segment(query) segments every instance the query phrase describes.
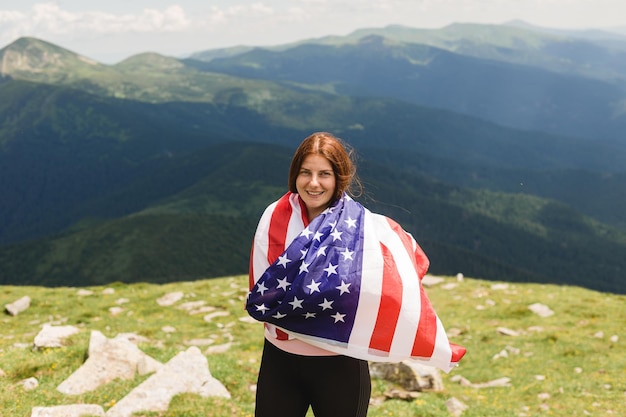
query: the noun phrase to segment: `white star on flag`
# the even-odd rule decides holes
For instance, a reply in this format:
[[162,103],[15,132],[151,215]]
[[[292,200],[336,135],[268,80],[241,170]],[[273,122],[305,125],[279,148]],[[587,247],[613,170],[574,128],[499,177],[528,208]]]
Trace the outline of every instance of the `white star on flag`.
[[277,280],[279,284],[278,283],[277,288],[282,289],[285,291],[287,291],[288,287],[292,284],[289,282],[288,281],[286,277],[285,278]]
[[334,301],[330,300],[332,301],[327,300],[325,297],[323,303],[318,304],[321,308],[322,306],[322,310],[331,309],[332,309],[332,304]]
[[342,280],[342,284],[340,285],[335,288],[340,290],[340,295],[342,295],[345,293],[350,293],[349,289],[349,285],[350,287],[351,283],[346,283],[346,282]]
[[315,280],[312,280],[310,285],[305,286],[310,289],[310,294],[314,293],[315,292],[320,292],[319,287],[321,283],[319,282],[315,282]]
[[296,297],[294,297],[294,299],[288,304],[292,305],[294,311],[297,308],[303,308],[302,305],[303,299],[301,300]]
[[261,295],[264,295],[264,292],[268,290],[268,289],[261,281],[258,286],[257,292],[261,293]]
[[264,315],[265,311],[269,310],[269,308],[264,305],[266,304],[262,304],[260,305],[256,305],[257,311],[261,311]]
[[345,314],[340,314],[338,311],[336,314],[330,316],[335,319],[335,322],[333,323],[336,323],[340,321],[342,322],[346,322],[344,320]]
[[346,249],[342,252],[340,252],[344,257],[343,261],[348,260],[354,260],[353,257],[353,256],[355,252],[354,251],[350,251],[348,248],[344,248]]
[[324,269],[325,273],[326,271],[329,277],[334,274],[337,274],[336,269],[337,271],[338,264],[336,265],[331,264],[333,263],[329,263],[328,267]]
[[283,256],[279,256],[278,260],[278,264],[286,268],[288,263],[292,261],[286,257],[288,256],[284,255]]

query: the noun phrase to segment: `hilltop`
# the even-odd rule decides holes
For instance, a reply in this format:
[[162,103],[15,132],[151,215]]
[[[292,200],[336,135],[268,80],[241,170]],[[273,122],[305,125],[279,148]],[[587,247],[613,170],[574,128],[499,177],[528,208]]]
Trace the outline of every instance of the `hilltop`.
[[[518,284],[446,277],[443,283],[425,289],[452,340],[466,347],[468,352],[458,368],[443,376],[444,391],[426,392],[411,400],[384,399],[395,387],[382,380],[374,379],[370,416],[417,416],[448,417],[445,401],[455,396],[469,407],[462,416],[475,417],[488,415],[496,417],[527,416],[549,413],[554,416],[621,415],[625,412],[623,397],[626,386],[622,376],[626,363],[621,346],[624,342],[624,296],[604,294],[576,287],[533,284]],[[14,416],[27,416],[33,406],[85,403],[100,404],[106,411],[148,376],[140,376],[128,381],[118,380],[89,393],[67,397],[55,388],[84,362],[90,331],[99,331],[109,338],[124,333],[134,333],[144,340],[137,345],[143,352],[164,363],[193,344],[199,347],[207,358],[212,375],[224,384],[232,396],[231,400],[185,395],[175,397],[166,416],[201,417],[210,409],[212,416],[253,416],[254,387],[262,346],[262,324],[249,322],[242,305],[247,291],[247,276],[237,276],[160,285],[144,283],[125,285],[120,283],[84,288],[54,288],[5,286],[0,296],[0,306],[27,295],[32,298],[31,307],[17,316],[4,316],[0,339],[0,361],[4,376],[0,376],[0,409]],[[64,347],[32,351],[33,337],[46,323],[77,326],[81,331],[69,339]],[[212,309],[212,319],[205,321],[202,314],[192,314],[182,306],[191,303]],[[160,306],[156,300],[171,292],[182,292],[183,297],[174,305]],[[545,318],[533,313],[529,307],[537,303],[546,305],[554,314]],[[37,378],[39,385],[34,391],[24,391],[18,382],[31,377]],[[504,386],[477,388],[479,384],[509,378]],[[229,344],[231,348],[221,353],[211,353],[211,346]],[[471,382],[477,386],[467,386],[462,381]]]

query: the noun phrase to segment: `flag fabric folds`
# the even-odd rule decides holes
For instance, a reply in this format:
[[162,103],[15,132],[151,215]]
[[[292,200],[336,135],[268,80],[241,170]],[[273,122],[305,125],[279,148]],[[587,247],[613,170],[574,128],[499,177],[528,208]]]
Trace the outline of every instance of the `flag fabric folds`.
[[385,362],[399,362],[409,358],[449,372],[465,354],[465,348],[449,342],[442,324],[423,290],[421,280],[428,268],[430,262],[413,237],[391,219],[371,212],[346,194],[307,225],[306,210],[296,193],[288,193],[267,208],[259,223],[253,244],[250,269],[250,290],[246,303],[247,312],[254,318],[265,323],[278,338],[295,338],[336,353],[370,361]]

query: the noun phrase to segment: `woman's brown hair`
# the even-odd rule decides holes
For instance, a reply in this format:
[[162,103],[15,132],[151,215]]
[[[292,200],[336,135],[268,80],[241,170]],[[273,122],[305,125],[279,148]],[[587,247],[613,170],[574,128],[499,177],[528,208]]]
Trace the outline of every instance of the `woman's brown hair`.
[[309,154],[318,154],[326,158],[331,164],[336,180],[336,186],[332,201],[338,200],[345,191],[354,196],[359,196],[362,187],[356,173],[356,167],[353,160],[353,149],[345,144],[342,140],[327,132],[317,132],[304,139],[296,151],[291,162],[288,179],[289,189],[292,193],[297,193],[296,184],[296,180],[304,160]]

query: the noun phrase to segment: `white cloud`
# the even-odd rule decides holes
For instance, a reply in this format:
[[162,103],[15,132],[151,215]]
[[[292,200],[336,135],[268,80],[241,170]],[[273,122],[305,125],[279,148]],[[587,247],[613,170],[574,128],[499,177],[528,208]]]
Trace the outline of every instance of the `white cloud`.
[[189,28],[192,23],[181,6],[173,5],[162,10],[154,9],[145,9],[138,13],[132,14],[116,14],[97,11],[80,11],[76,12],[64,10],[57,4],[53,2],[35,3],[31,9],[25,12],[6,10],[0,10],[0,21],[3,25],[0,29],[0,40],[22,36],[32,36],[45,37],[59,35],[81,36],[81,34],[116,34],[132,32],[138,33],[153,32],[172,32],[183,31]]

